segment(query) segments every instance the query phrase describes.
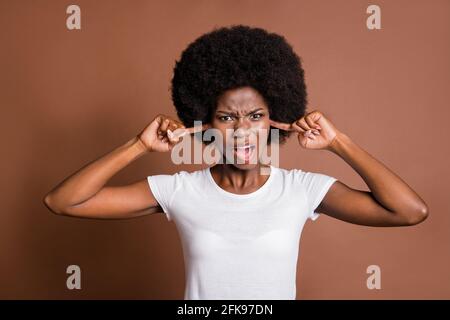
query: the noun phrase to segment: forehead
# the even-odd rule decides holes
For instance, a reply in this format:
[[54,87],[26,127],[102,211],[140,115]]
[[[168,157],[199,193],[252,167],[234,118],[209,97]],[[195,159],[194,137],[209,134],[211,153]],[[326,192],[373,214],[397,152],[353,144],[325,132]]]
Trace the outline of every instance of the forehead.
[[258,91],[250,87],[239,87],[241,88],[231,89],[226,91],[219,97],[218,102],[217,110],[228,111],[235,111],[243,109],[247,109],[262,108],[267,109],[264,99],[259,93]]

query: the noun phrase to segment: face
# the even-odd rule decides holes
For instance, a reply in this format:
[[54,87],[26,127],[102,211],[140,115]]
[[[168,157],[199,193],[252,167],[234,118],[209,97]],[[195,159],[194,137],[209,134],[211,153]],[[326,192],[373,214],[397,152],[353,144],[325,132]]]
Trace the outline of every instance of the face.
[[[259,92],[251,87],[239,87],[241,88],[227,90],[219,97],[216,109],[211,122],[212,127],[220,131],[223,138],[223,152],[229,148],[228,164],[230,161],[236,167],[243,170],[247,170],[255,168],[259,162],[260,156],[267,146],[267,137],[270,128],[269,113],[268,107]],[[260,128],[267,133],[265,135],[261,134]]]

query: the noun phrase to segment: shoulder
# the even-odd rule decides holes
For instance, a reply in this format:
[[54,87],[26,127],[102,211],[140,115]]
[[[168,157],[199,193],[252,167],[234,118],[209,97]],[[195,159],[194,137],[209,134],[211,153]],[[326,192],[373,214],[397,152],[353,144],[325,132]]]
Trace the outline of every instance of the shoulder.
[[277,175],[281,177],[284,181],[288,182],[289,181],[293,182],[296,181],[298,182],[298,180],[304,178],[307,173],[308,172],[302,171],[304,170],[293,168],[295,169],[275,168],[275,171]]
[[163,174],[151,175],[147,177],[148,184],[153,195],[163,210],[167,215],[168,219],[171,220],[170,213],[172,201],[179,192],[181,190],[183,195],[192,192],[196,192],[194,187],[198,188],[198,183],[194,182],[197,180],[201,180],[205,173],[204,170],[199,170],[191,172],[183,170],[172,174]]
[[201,169],[194,171],[190,172],[183,170],[177,172],[172,174],[161,174],[151,175],[146,178],[150,184],[168,184],[175,188],[175,187],[179,187],[185,183],[194,182],[192,181],[204,179],[206,175],[206,169]]
[[290,169],[276,168],[276,169],[287,184],[289,182],[296,184],[300,184],[308,188],[314,185],[326,185],[331,183],[337,180],[337,179],[327,174],[313,171],[306,171],[301,169],[293,168],[295,169]]

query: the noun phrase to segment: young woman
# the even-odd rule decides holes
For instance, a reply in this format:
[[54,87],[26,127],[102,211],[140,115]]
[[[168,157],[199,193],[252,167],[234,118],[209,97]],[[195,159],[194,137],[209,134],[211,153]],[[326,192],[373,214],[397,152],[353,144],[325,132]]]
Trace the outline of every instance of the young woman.
[[[55,187],[45,198],[45,204],[55,213],[70,216],[109,219],[130,218],[163,211],[168,219],[174,221],[181,236],[186,268],[185,299],[296,299],[296,269],[301,231],[307,219],[315,220],[322,213],[353,224],[382,227],[416,225],[428,216],[427,204],[401,178],[365,151],[340,130],[319,110],[306,112],[307,97],[301,60],[282,36],[261,29],[239,25],[215,30],[202,36],[188,46],[175,66],[172,82],[172,96],[180,121],[160,114],[139,134],[106,155],[86,165]],[[224,150],[232,150],[231,154],[222,154],[223,161],[205,169],[192,172],[181,171],[172,175],[164,174],[149,176],[133,184],[117,187],[105,186],[110,178],[137,158],[152,152],[168,152],[189,134],[215,129],[223,138],[213,142]],[[364,179],[370,191],[356,190],[328,175],[296,169],[283,169],[260,161],[265,148],[275,142],[272,133],[265,136],[259,133],[277,128],[282,144],[292,133],[296,134],[300,146],[307,149],[326,149],[341,157]],[[202,121],[202,126],[193,126],[195,120]],[[270,174],[262,174],[263,167]]]

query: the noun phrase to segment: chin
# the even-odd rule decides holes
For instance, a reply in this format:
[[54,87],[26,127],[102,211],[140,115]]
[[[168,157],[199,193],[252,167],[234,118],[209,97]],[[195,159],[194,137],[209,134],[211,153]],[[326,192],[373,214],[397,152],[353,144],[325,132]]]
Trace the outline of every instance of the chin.
[[250,170],[254,169],[259,165],[257,164],[241,164],[233,163],[232,165],[236,168],[240,170]]

